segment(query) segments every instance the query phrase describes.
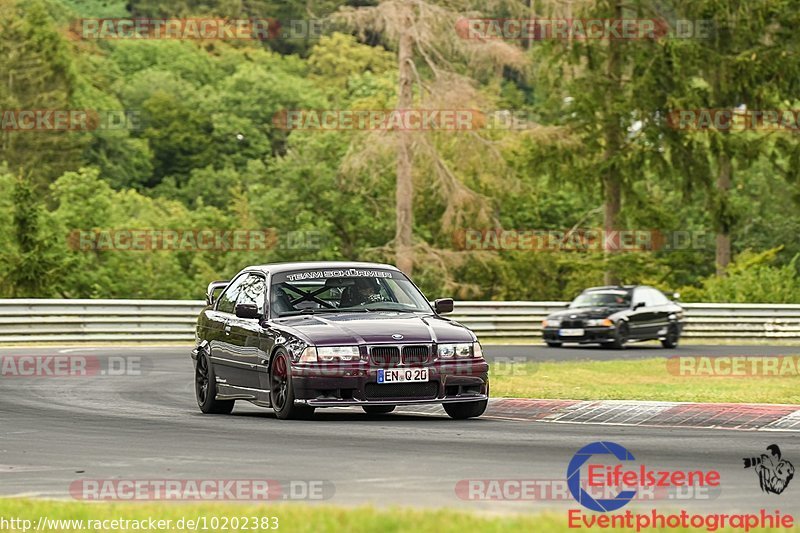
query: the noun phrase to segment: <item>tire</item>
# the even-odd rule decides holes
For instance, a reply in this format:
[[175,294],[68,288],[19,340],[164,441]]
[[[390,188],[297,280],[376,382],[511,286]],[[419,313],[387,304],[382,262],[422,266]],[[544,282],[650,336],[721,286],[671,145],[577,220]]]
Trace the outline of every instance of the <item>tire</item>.
[[562,342],[546,341],[547,346],[553,348],[557,348],[562,346]]
[[671,349],[677,347],[679,340],[679,332],[676,324],[669,324],[667,332],[666,337],[660,341],[663,348]]
[[392,405],[366,405],[361,408],[369,415],[376,415],[389,414],[395,410],[396,406]]
[[623,349],[625,345],[629,339],[629,328],[628,324],[624,322],[620,322],[617,329],[614,339],[610,344],[611,347],[615,349]]
[[306,419],[312,417],[315,408],[295,403],[295,395],[292,382],[291,369],[289,362],[289,358],[285,351],[280,350],[275,353],[270,370],[270,401],[277,418],[282,420],[295,419]]
[[488,400],[482,400],[478,401],[453,403],[444,403],[443,407],[446,412],[451,418],[460,420],[477,417],[481,416],[485,411],[488,404]]
[[205,353],[199,352],[195,365],[195,389],[197,402],[201,411],[206,414],[229,414],[233,409],[236,400],[216,400],[217,391],[215,375],[213,367]]

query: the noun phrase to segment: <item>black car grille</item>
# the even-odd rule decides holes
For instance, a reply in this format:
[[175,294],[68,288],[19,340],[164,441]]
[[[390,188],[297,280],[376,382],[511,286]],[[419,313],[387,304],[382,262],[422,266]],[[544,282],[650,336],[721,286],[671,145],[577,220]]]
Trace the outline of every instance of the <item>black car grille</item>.
[[395,346],[376,346],[371,348],[370,352],[372,363],[379,366],[394,366],[400,364],[400,349]]
[[365,389],[366,400],[393,399],[432,399],[436,397],[438,392],[438,382],[433,382],[415,383],[397,383],[387,384],[367,383]]
[[430,348],[426,345],[414,345],[410,346],[403,346],[402,353],[404,364],[419,364],[427,362],[429,358]]
[[583,327],[583,321],[581,320],[562,320],[560,324],[561,329],[562,328],[579,328]]

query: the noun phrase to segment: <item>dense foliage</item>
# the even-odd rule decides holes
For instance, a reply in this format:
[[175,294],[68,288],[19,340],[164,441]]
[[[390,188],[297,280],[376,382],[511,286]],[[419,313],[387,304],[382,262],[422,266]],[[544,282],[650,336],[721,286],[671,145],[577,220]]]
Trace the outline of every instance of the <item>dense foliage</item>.
[[[79,40],[69,33],[74,20],[87,17],[271,17],[285,21],[329,17],[343,7],[361,9],[380,2],[329,0],[314,3],[194,1],[0,0],[0,109],[96,109],[102,116],[123,117],[124,126],[73,132],[0,131],[0,297],[49,297],[200,298],[208,281],[229,277],[244,265],[286,260],[337,259],[395,261],[391,243],[395,236],[395,168],[392,131],[286,131],[275,119],[286,109],[392,109],[398,97],[397,53],[384,28],[354,28],[333,17],[323,36],[266,41],[184,40]],[[614,49],[608,42],[519,42],[526,63],[503,67],[474,65],[446,49],[436,50],[472,92],[460,92],[458,83],[442,88],[425,60],[417,61],[415,97],[421,106],[451,108],[467,98],[493,118],[492,110],[514,110],[525,127],[439,132],[411,144],[414,152],[414,236],[419,246],[413,276],[429,297],[512,300],[559,300],[571,298],[584,286],[602,283],[607,271],[624,283],[647,283],[684,294],[684,300],[800,302],[800,197],[798,131],[763,133],[682,132],[663,123],[669,109],[737,106],[795,108],[800,71],[794,32],[799,14],[785,0],[674,1],[674,9],[688,18],[736,21],[736,32],[714,34],[716,39],[669,39],[625,43]],[[466,229],[561,230],[603,227],[609,184],[619,187],[620,204],[614,227],[707,235],[689,249],[611,254],[571,251],[459,249],[459,237]],[[69,235],[77,229],[275,229],[277,245],[266,251],[124,251],[72,249]],[[516,16],[515,3],[431,2],[485,17]],[[714,234],[730,235],[733,262],[719,276],[716,272]],[[732,166],[729,187],[715,187],[720,167]],[[604,15],[614,2],[587,2],[587,12]],[[632,8],[648,15],[649,3],[635,0]],[[297,234],[315,236],[309,243],[292,240]]]

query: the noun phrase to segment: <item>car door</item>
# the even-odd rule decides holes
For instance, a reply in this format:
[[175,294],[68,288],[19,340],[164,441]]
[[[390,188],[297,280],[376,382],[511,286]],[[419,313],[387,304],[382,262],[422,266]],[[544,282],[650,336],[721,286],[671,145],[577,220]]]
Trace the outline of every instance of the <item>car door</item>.
[[235,307],[242,285],[249,275],[245,273],[238,276],[230,283],[220,296],[215,306],[214,311],[209,313],[213,318],[213,331],[209,346],[210,355],[218,383],[235,385],[237,381],[237,367],[234,355],[235,351],[234,347],[231,343],[231,329],[230,322],[234,317]]
[[262,322],[266,315],[266,276],[261,273],[249,273],[242,284],[238,294],[236,305],[245,304],[255,304],[258,309],[260,318],[256,319],[239,318],[234,314],[228,322],[230,352],[231,365],[235,367],[232,373],[235,377],[231,385],[253,391],[260,388],[258,372],[258,367],[263,364],[265,357],[262,344],[263,339],[262,328]]
[[672,312],[669,299],[660,291],[654,288],[650,288],[653,305],[652,311],[653,313],[653,336],[665,335],[670,321],[669,317]]
[[647,338],[652,327],[651,307],[649,297],[644,287],[636,287],[633,293],[631,311],[629,316],[630,338],[637,339]]

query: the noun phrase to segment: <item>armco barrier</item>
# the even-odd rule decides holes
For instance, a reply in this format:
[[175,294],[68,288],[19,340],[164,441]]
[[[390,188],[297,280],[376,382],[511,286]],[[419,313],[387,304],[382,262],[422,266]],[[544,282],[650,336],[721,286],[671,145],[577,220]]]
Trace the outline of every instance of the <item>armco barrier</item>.
[[[0,299],[0,343],[53,342],[126,342],[193,341],[196,317],[204,305],[203,301],[145,300],[86,300]],[[800,305],[770,304],[695,304],[683,304],[686,310],[685,336],[691,338],[724,339],[800,339]],[[488,341],[496,338],[540,341],[541,321],[548,313],[565,308],[566,302],[513,302],[463,301],[456,304],[455,311],[448,316],[472,328],[481,339]]]

